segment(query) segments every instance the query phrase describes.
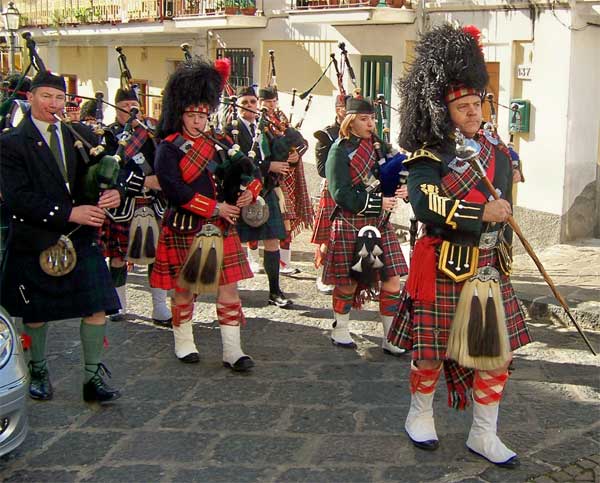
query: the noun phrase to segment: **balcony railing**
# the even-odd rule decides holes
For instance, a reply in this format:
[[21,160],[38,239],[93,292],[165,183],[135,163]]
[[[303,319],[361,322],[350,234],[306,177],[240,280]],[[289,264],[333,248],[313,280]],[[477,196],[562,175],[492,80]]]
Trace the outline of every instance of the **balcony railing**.
[[292,0],[291,10],[323,9],[353,8],[362,7],[383,7],[387,6],[400,7],[404,5],[405,1],[403,0]]
[[159,21],[176,17],[191,17],[213,15],[255,15],[256,9],[255,0],[14,0],[15,4],[21,14],[21,27],[75,26],[85,24],[119,23],[152,21]]

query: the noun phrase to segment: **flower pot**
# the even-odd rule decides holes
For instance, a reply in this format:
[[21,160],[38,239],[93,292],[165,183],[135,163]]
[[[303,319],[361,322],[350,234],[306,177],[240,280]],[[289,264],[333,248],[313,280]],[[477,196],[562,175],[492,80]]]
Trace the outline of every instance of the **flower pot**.
[[241,13],[244,15],[253,16],[255,15],[257,10],[256,7],[245,7],[241,9]]
[[375,7],[379,4],[379,0],[369,0],[369,6],[374,7]]
[[341,0],[329,0],[328,3],[329,6],[332,7],[338,7],[339,5],[339,1]]
[[396,8],[400,8],[404,5],[405,1],[406,0],[386,0],[386,3],[388,7]]
[[236,15],[238,11],[238,8],[234,6],[228,6],[224,7],[224,14],[227,15]]

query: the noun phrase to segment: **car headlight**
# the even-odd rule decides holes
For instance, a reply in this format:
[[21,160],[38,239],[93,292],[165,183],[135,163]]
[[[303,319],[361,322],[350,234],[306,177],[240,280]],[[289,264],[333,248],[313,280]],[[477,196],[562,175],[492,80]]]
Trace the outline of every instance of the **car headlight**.
[[12,330],[7,321],[0,317],[0,368],[4,367],[10,358],[13,351],[14,342],[14,335]]

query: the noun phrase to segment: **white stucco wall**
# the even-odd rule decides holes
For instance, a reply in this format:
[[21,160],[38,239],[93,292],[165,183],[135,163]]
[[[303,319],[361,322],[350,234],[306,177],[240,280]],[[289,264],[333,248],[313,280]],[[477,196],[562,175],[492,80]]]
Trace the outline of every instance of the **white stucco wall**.
[[591,27],[578,31],[573,31],[571,35],[572,43],[570,69],[570,86],[568,94],[567,144],[565,170],[565,184],[564,189],[563,212],[567,211],[586,185],[596,179],[596,165],[600,140],[598,139],[600,131],[600,29]]

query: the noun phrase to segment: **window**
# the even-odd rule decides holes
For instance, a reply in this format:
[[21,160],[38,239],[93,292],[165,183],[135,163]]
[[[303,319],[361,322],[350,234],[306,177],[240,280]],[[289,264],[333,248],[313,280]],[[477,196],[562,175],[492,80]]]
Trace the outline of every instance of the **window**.
[[146,80],[132,79],[131,81],[131,85],[137,84],[139,89],[139,93],[140,109],[143,115],[148,115],[149,109],[148,83]]
[[[361,87],[362,95],[369,98],[374,101],[378,95],[383,94],[387,104],[391,103],[392,75],[392,56],[361,56]],[[377,109],[378,135],[383,138],[384,121],[381,118],[380,111]],[[391,113],[390,107],[385,107],[386,124],[389,128],[389,121]]]
[[253,57],[254,55],[251,49],[247,48],[218,48],[216,54],[217,59],[222,58],[231,58],[231,74],[229,79],[229,83],[235,91],[239,87],[252,85],[253,81]]

